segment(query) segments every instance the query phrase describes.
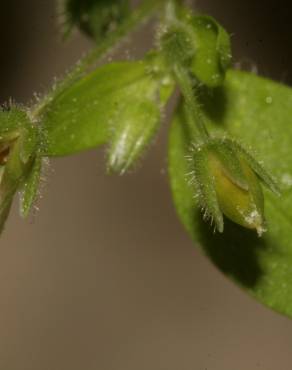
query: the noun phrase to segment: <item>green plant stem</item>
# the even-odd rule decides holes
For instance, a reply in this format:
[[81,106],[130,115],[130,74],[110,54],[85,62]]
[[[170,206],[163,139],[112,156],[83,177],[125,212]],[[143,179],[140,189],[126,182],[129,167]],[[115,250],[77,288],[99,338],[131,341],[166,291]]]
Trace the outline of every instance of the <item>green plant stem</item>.
[[205,125],[203,117],[201,111],[200,105],[197,99],[193,84],[187,68],[181,65],[176,64],[173,68],[175,78],[183,96],[185,101],[185,106],[184,104],[186,118],[190,133],[193,141],[204,141],[208,140],[209,136],[208,132]]
[[78,79],[92,67],[125,37],[140,25],[154,15],[164,4],[166,0],[144,0],[140,6],[131,13],[130,17],[115,30],[115,31],[108,35],[102,43],[91,51],[75,65],[75,66],[67,75],[64,79],[59,81],[54,87],[31,111],[31,117],[36,120],[45,110],[48,104],[65,90],[69,86]]

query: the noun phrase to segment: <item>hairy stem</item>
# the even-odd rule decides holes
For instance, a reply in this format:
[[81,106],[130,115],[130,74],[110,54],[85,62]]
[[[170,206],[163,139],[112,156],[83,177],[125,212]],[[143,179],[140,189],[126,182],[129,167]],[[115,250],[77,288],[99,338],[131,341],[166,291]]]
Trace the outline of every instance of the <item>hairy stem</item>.
[[175,77],[185,101],[185,110],[187,123],[190,131],[191,136],[194,141],[205,141],[208,139],[209,135],[205,125],[200,106],[196,96],[193,84],[187,68],[178,64],[173,67]]

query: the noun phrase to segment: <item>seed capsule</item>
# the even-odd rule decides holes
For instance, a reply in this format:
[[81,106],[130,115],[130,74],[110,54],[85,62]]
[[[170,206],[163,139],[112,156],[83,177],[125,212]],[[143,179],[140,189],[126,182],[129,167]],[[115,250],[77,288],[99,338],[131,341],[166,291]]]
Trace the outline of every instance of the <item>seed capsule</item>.
[[265,230],[264,207],[264,198],[260,182],[260,178],[265,185],[275,192],[278,192],[275,182],[256,160],[238,143],[229,139],[212,139],[208,142],[194,147],[192,157],[192,182],[196,188],[198,194],[199,204],[205,213],[205,217],[213,219],[219,232],[223,232],[224,225],[223,218],[223,214],[234,222],[246,228],[255,229],[260,236]]

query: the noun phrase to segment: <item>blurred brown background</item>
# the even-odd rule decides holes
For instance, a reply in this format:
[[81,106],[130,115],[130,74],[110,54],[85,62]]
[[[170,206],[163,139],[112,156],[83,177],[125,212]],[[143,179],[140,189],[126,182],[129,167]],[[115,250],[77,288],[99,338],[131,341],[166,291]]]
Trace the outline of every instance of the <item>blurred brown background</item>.
[[[261,306],[241,291],[218,272],[190,241],[177,219],[172,205],[167,182],[165,153],[166,149],[165,123],[161,135],[145,159],[143,167],[131,175],[106,177],[104,169],[104,153],[93,151],[66,158],[52,160],[48,168],[39,210],[30,221],[23,221],[18,217],[16,204],[0,243],[0,368],[6,370],[226,370],[290,370],[292,361],[292,322]],[[60,41],[56,25],[54,0],[2,0],[0,10],[0,39],[1,43],[0,98],[2,102],[13,96],[17,102],[28,102],[34,93],[45,90],[55,76],[60,76],[91,44],[78,34],[72,41],[64,45]],[[200,0],[195,3],[198,8],[216,17],[232,33],[235,59],[247,68],[257,68],[261,74],[289,83],[292,83],[292,52],[291,5],[289,1],[213,0]],[[126,42],[120,56],[140,55],[149,43],[149,29],[136,33],[134,46]]]

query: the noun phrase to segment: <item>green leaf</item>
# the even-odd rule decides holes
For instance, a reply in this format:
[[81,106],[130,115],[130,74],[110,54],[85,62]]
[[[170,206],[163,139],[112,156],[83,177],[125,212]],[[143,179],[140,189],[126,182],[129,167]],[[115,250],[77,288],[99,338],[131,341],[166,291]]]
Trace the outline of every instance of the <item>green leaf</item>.
[[121,103],[126,101],[131,105],[132,89],[128,90],[129,86],[141,80],[145,75],[145,71],[146,65],[142,62],[124,62],[104,65],[85,77],[75,83],[50,103],[42,118],[43,123],[42,126],[46,140],[43,155],[50,156],[59,156],[71,154],[83,150],[93,148],[106,143],[109,136],[109,129],[112,118]]
[[[50,103],[42,117],[42,127],[45,139],[43,156],[61,156],[96,147],[106,143],[115,135],[114,141],[118,139],[116,134],[121,131],[117,126],[121,127],[130,120],[134,123],[137,113],[137,105],[146,100],[151,100],[155,106],[162,108],[173,90],[173,83],[171,79],[164,75],[163,71],[156,72],[154,62],[150,60],[145,62],[141,61],[135,62],[123,62],[104,65],[72,85]],[[125,107],[128,112],[124,113]]]
[[267,232],[260,237],[255,233],[225,219],[224,234],[214,233],[209,224],[204,222],[197,207],[195,196],[188,180],[189,164],[186,158],[190,153],[190,141],[187,127],[181,109],[177,113],[171,129],[169,143],[169,172],[174,201],[179,217],[194,241],[199,242],[204,251],[218,268],[240,285],[245,288],[260,302],[285,315],[292,316],[292,151],[292,127],[291,123],[292,109],[292,89],[269,80],[248,73],[230,70],[227,74],[224,85],[210,93],[206,90],[200,97],[209,130],[215,135],[223,135],[227,129],[230,136],[241,140],[243,145],[251,148],[255,153],[256,158],[263,161],[264,167],[275,176],[281,186],[282,196],[278,197],[264,188],[265,204],[265,215],[267,222]]
[[74,26],[78,27],[85,33],[97,42],[99,42],[117,27],[128,16],[130,11],[129,0],[66,0],[64,6],[65,24],[65,28],[64,32],[66,37],[69,34]]

